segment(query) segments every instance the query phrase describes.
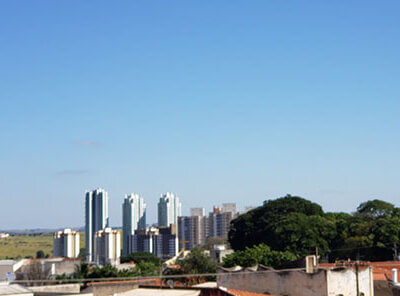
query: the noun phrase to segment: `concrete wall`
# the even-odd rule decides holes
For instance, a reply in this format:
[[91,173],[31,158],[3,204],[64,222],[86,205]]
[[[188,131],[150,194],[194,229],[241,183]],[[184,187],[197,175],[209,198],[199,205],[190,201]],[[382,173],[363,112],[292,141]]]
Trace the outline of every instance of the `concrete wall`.
[[326,275],[328,271],[321,269],[312,274],[306,274],[304,270],[295,270],[273,271],[262,271],[238,273],[230,272],[223,272],[218,274],[217,278],[218,286],[241,290],[258,293],[262,293],[278,295],[299,296],[327,296]]
[[75,270],[76,266],[80,265],[82,261],[78,260],[65,260],[61,262],[55,264],[55,274],[59,275],[66,274],[72,274]]
[[[356,274],[355,269],[348,268],[334,270],[320,269],[310,275],[301,269],[256,271],[253,272],[249,271],[229,272],[220,270],[217,278],[218,286],[258,293],[264,293],[277,295],[298,296],[336,296],[340,295],[347,296],[356,296],[357,292],[356,281]],[[371,267],[367,267],[359,270],[358,274],[359,282],[359,290],[361,295],[370,296],[374,296],[374,289],[372,271]]]
[[392,287],[390,286],[388,281],[384,280],[374,280],[374,296],[391,296],[395,295],[400,296],[400,292],[399,294],[395,294],[393,290],[392,292]]
[[61,285],[55,285],[39,286],[29,287],[29,289],[35,292],[56,293],[79,293],[80,291],[80,284],[65,284]]
[[4,264],[5,265],[0,265],[0,280],[4,280],[6,278],[6,274],[10,272],[13,273],[13,265],[11,264],[8,265]]
[[117,293],[120,293],[128,291],[133,289],[138,288],[138,283],[116,283],[112,284],[97,284],[92,286],[92,290],[93,296],[111,296]]
[[[344,295],[347,296],[357,296],[356,273],[355,269],[344,269],[329,270],[327,273],[328,285],[328,296]],[[373,296],[374,292],[372,276],[372,271],[370,267],[358,271],[358,283],[360,295],[364,294],[366,296]]]
[[0,280],[6,279],[5,278],[7,273],[14,273],[24,265],[28,260],[27,259],[23,259],[18,261],[12,260],[0,260]]
[[395,286],[392,286],[392,292],[393,294],[391,295],[396,296],[400,296],[400,288]]
[[76,266],[80,265],[81,260],[77,259],[72,259],[64,260],[60,258],[56,259],[52,259],[32,260],[30,263],[23,266],[22,267],[19,274],[17,275],[17,279],[27,279],[23,274],[31,272],[32,265],[37,264],[41,264],[42,268],[42,272],[47,276],[52,275],[72,274],[75,270]]

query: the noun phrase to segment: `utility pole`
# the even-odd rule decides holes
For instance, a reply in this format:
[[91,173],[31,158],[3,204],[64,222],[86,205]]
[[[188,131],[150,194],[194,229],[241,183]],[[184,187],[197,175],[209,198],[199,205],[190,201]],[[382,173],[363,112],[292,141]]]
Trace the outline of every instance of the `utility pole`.
[[393,245],[394,255],[394,261],[398,261],[398,254],[397,249],[397,245],[396,241]]
[[359,292],[359,276],[358,272],[359,268],[359,261],[357,260],[355,264],[356,270],[356,288],[357,294],[355,295],[359,296],[360,295]]

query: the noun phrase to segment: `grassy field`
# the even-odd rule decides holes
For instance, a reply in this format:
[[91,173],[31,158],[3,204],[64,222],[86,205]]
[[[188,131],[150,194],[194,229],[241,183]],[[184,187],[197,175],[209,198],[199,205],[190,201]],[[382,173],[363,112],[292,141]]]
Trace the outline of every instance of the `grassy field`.
[[[34,236],[14,236],[3,239],[0,239],[0,259],[8,259],[25,258],[29,256],[36,257],[36,252],[41,250],[47,255],[52,256],[53,243],[53,239],[52,235],[38,235]],[[84,233],[81,233],[80,238],[80,244],[81,248],[84,247]]]

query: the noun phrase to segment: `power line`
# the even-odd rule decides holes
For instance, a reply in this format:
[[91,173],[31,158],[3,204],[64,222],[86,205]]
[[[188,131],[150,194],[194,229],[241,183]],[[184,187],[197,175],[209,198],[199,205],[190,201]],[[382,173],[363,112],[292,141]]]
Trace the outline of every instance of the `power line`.
[[151,276],[124,277],[102,278],[95,278],[73,279],[49,279],[27,280],[14,280],[13,283],[29,283],[42,282],[42,283],[46,282],[50,283],[71,282],[100,282],[114,281],[145,280],[168,279],[177,278],[200,277],[209,277],[225,275],[233,275],[250,274],[280,272],[290,271],[297,270],[304,270],[304,268],[297,268],[293,269],[269,270],[247,271],[236,271],[216,273],[205,273],[191,274],[173,275]]

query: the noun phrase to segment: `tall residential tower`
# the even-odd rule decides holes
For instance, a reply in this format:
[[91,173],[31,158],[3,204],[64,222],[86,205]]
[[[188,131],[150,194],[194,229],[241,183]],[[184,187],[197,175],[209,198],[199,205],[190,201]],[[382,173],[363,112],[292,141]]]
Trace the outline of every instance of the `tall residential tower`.
[[105,228],[109,226],[108,207],[108,194],[105,190],[101,189],[97,189],[95,190],[86,192],[85,203],[85,220],[86,242],[86,258],[88,262],[94,262],[94,236],[96,232]]
[[124,202],[122,206],[122,213],[123,219],[122,223],[123,235],[123,255],[127,255],[133,251],[131,243],[131,237],[135,232],[137,230],[141,230],[146,228],[146,205],[143,198],[137,194],[131,194],[125,196]]
[[178,216],[181,216],[182,206],[180,201],[178,197],[173,194],[174,193],[167,192],[166,194],[162,194],[159,201],[158,206],[158,226],[162,226],[169,227],[171,223],[177,225],[178,221]]

